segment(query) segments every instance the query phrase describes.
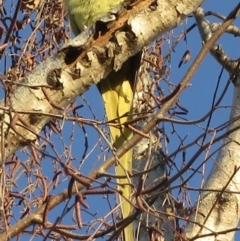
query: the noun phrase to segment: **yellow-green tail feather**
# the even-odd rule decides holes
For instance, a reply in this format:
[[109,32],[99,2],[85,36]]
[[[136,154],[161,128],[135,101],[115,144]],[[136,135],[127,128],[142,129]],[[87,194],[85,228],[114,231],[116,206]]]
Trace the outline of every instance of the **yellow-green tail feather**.
[[[126,127],[124,125],[129,119],[128,115],[131,111],[132,107],[133,97],[132,83],[134,82],[134,74],[129,74],[129,69],[133,66],[123,66],[121,70],[117,72],[113,72],[105,79],[101,81],[99,88],[103,98],[105,106],[107,116],[108,120],[112,120],[116,119],[116,127],[110,125],[110,131],[111,139],[113,146],[117,149],[121,148],[124,143],[132,137],[132,132]],[[132,210],[132,207],[130,203],[125,200],[130,198],[132,191],[131,185],[129,185],[129,178],[123,178],[117,179],[118,189],[124,198],[120,196],[121,209],[123,218],[125,218],[129,216]],[[119,160],[121,164],[116,164],[115,171],[116,175],[123,176],[127,176],[132,170],[132,159],[133,151],[129,149]],[[134,241],[133,235],[134,231],[133,229],[133,225],[131,222],[124,230],[124,241]],[[129,63],[125,63],[124,65],[131,64]],[[132,71],[136,72],[132,68],[131,72]]]

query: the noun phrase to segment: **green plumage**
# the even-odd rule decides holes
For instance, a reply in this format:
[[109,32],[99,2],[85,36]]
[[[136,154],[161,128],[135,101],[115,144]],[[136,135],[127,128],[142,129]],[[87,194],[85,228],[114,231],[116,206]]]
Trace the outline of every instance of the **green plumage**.
[[64,0],[68,9],[68,12],[73,32],[74,32],[76,36],[78,34],[85,28],[83,27],[88,27],[92,25],[105,14],[122,2],[125,0]]
[[[139,55],[138,55],[131,58],[123,64],[122,68],[117,72],[110,73],[107,78],[101,81],[98,87],[104,102],[108,120],[117,119],[118,123],[117,127],[110,126],[111,141],[115,148],[117,149],[121,148],[124,143],[132,137],[131,131],[123,125],[130,119],[126,116],[120,119],[119,117],[131,112],[133,99],[133,89],[136,74],[139,63]],[[77,35],[85,28],[92,25],[104,15],[119,4],[125,0],[65,0],[72,29],[75,35]],[[126,176],[128,172],[132,172],[132,150],[128,150],[120,159],[121,164],[117,164],[115,169],[117,175]],[[126,199],[130,199],[132,191],[130,184],[128,186],[129,179],[117,179],[118,188]],[[131,213],[132,207],[125,199],[120,196],[121,207],[123,218],[126,218]],[[129,224],[124,230],[124,234],[123,236],[125,241],[134,241],[133,232],[133,224]]]

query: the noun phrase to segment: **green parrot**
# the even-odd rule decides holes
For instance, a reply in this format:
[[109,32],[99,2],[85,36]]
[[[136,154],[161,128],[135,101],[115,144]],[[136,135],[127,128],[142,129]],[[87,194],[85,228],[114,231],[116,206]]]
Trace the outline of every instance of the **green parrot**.
[[[106,113],[108,120],[116,120],[119,125],[116,127],[110,126],[111,142],[116,149],[120,148],[124,143],[132,137],[132,132],[127,128],[123,124],[130,119],[126,114],[131,113],[134,92],[133,92],[136,75],[137,70],[139,66],[140,60],[139,53],[124,63],[122,67],[119,71],[110,73],[107,78],[102,80],[98,86],[98,88],[102,96],[105,105]],[[105,14],[125,0],[65,0],[65,4],[67,8],[71,26],[75,35],[78,35],[85,28],[92,25]],[[117,179],[118,189],[121,192],[122,196],[120,196],[121,210],[123,218],[128,217],[133,207],[125,200],[130,198],[132,191],[129,178],[125,178],[123,179]],[[115,171],[117,175],[126,176],[128,172],[132,172],[132,159],[133,151],[129,149],[120,159],[120,163],[116,165]],[[123,236],[124,241],[134,241],[134,235],[133,224],[131,223],[124,229]]]

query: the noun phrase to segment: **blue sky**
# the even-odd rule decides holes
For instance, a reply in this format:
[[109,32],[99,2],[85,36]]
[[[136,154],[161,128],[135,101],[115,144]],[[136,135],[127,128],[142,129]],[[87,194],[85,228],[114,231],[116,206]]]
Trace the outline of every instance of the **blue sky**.
[[[191,87],[186,90],[180,98],[180,102],[189,112],[186,118],[190,120],[198,119],[210,110],[217,82],[220,75],[221,67],[209,53],[191,81]],[[210,124],[210,128],[213,128],[227,121],[229,117],[230,107],[232,99],[233,87],[231,84],[228,90],[219,106],[218,110],[214,112]],[[230,1],[208,0],[203,5],[204,11],[213,11],[227,16],[232,9],[240,2],[238,1]],[[223,48],[226,53],[233,59],[239,58],[240,51],[239,46],[239,39],[225,33],[218,42]],[[187,137],[184,142],[186,144],[195,139],[198,134],[202,133],[201,127],[205,127],[207,123],[208,119],[206,121],[201,123],[197,126],[178,126],[178,134]],[[204,169],[200,169],[205,175],[198,174],[188,182],[188,185],[192,187],[198,188],[202,182],[203,178],[207,177],[217,155],[214,155],[214,159],[208,160]],[[188,48],[190,49],[193,59],[201,48],[201,43],[197,29],[194,29],[188,36]],[[178,61],[173,60],[172,74],[171,78],[180,80],[190,65],[192,61],[182,66],[179,70],[177,67]],[[229,74],[225,70],[220,80],[220,85],[216,96],[219,97],[229,78]],[[176,149],[176,145],[180,144],[179,139],[173,135],[171,140],[172,144],[169,145],[170,153]],[[185,43],[183,42],[176,48],[176,54],[173,58],[179,59],[180,52],[183,51]],[[187,150],[186,156],[186,160],[189,160],[195,152],[194,152],[198,147],[196,144],[196,146]],[[193,205],[198,193],[191,192],[187,194]],[[205,156],[204,152],[197,160],[193,166],[196,167],[204,161]],[[182,164],[182,159],[180,154],[175,159],[176,164],[178,162],[181,167]],[[210,153],[212,153],[219,147],[219,143],[210,149]],[[214,17],[207,17],[211,21],[219,21]],[[234,23],[235,25],[239,26],[239,17]],[[236,240],[240,237],[238,233],[236,236]],[[185,176],[187,177],[191,172],[188,172]],[[209,141],[211,137],[209,135],[207,139]],[[193,20],[188,19],[189,23]],[[181,201],[181,194],[179,196],[178,195]],[[182,197],[184,200],[184,195]]]
[[[85,126],[87,137],[84,134],[84,130],[80,128],[75,124],[65,122],[63,131],[61,135],[52,134],[51,139],[56,145],[56,151],[61,155],[69,147],[69,155],[77,158],[73,162],[76,167],[80,167],[81,172],[86,175],[100,165],[102,158],[99,152],[104,150],[104,144],[98,141],[99,136],[93,127]],[[213,98],[213,94],[216,88],[218,79],[221,71],[221,67],[209,53],[199,68],[191,81],[191,86],[183,92],[180,98],[180,103],[189,111],[187,115],[183,117],[189,120],[194,120],[200,118],[210,110]],[[177,84],[182,78],[200,49],[202,44],[196,28],[187,35],[187,46],[191,53],[192,60],[178,68],[178,64],[186,49],[186,42],[182,41],[177,46],[174,53],[171,56],[171,73],[169,77],[170,82]],[[168,149],[168,155],[176,150],[181,143],[178,135],[185,138],[183,144],[185,145],[194,140],[197,136],[203,132],[202,128],[206,127],[207,120],[198,125],[188,126],[178,125],[174,125],[177,133],[170,134],[174,130],[170,124],[164,124],[160,126],[165,129],[169,138]],[[103,120],[104,116],[104,111],[102,101],[96,87],[92,86],[88,92],[84,93],[83,98],[79,98],[77,102],[85,106],[78,111],[79,115],[88,118]],[[228,120],[232,96],[233,87],[230,86],[221,104],[219,110],[215,111],[210,124],[210,128],[214,128]],[[222,14],[226,16],[238,2],[237,0],[226,1],[222,0],[208,0],[202,5],[205,11],[213,11]],[[239,43],[239,39],[225,34],[219,41],[226,52],[234,59],[239,58],[240,52]],[[105,199],[101,198],[88,197],[87,201],[90,206],[92,213],[97,212],[96,217],[100,217],[108,212],[109,208],[109,204]],[[198,174],[187,183],[192,187],[199,187],[204,176],[205,179],[212,165],[213,159],[207,162],[204,172],[204,175]],[[51,160],[45,157],[42,161],[43,172],[49,182],[52,178],[54,169]],[[174,36],[179,34],[193,23],[194,18],[188,18],[181,26],[173,31]],[[219,97],[229,77],[228,73],[224,72],[220,80],[220,85],[217,94]],[[34,176],[21,179],[14,191],[21,190],[26,184],[27,180],[34,180]],[[50,217],[53,222],[62,211],[65,202],[60,208],[52,211]],[[198,147],[196,144],[186,152],[186,162],[190,159]],[[182,161],[182,152],[173,158],[179,168],[184,164]],[[67,187],[68,181],[65,179],[56,191],[51,192],[57,195],[62,189]],[[80,165],[85,148],[86,140],[89,147],[87,149],[88,158]],[[189,193],[189,197],[193,206],[197,193]],[[204,159],[204,153],[198,159],[195,164],[197,167]],[[92,216],[83,211],[83,217],[91,221]],[[20,154],[21,160],[25,160],[27,155]],[[219,21],[214,17],[210,17],[210,21]],[[215,145],[210,151],[213,152],[219,145]],[[184,196],[179,195],[175,197],[184,200]],[[164,91],[168,91],[167,86],[163,85]],[[234,23],[239,26],[240,21],[238,20]],[[47,150],[52,154],[53,152],[50,147]],[[173,193],[178,195],[178,190],[174,190]],[[113,206],[114,204],[114,199],[110,198]],[[173,174],[177,171],[173,169],[171,173]],[[184,177],[186,177],[192,172],[188,172]],[[70,216],[63,221],[70,220]],[[210,141],[210,135],[206,138]],[[168,51],[166,45],[164,50]],[[67,154],[63,159],[67,159]],[[15,212],[20,212],[17,208]]]
[[[190,87],[184,91],[180,98],[180,103],[189,111],[185,118],[189,120],[199,119],[210,110],[213,99],[213,94],[215,91],[221,70],[221,66],[208,54],[199,68],[191,81],[191,87]],[[172,54],[170,63],[171,67],[170,81],[175,84],[179,83],[192,62],[191,60],[180,68],[177,67],[180,60],[186,49],[186,43],[182,41],[176,48],[174,53]],[[214,128],[228,120],[232,96],[233,87],[230,86],[220,105],[218,110],[214,112],[209,127]],[[189,126],[175,125],[178,135],[186,138],[182,144],[186,145],[195,139],[199,134],[203,133],[203,128],[206,127],[208,119],[205,120],[205,121],[197,125]],[[235,1],[207,0],[203,5],[204,11],[213,11],[222,14],[226,16],[239,1]],[[233,59],[237,59],[240,53],[239,44],[239,39],[229,35],[225,34],[218,42]],[[101,100],[95,87],[92,87],[90,91],[84,94],[84,96],[88,101],[94,112],[97,116],[101,116],[103,112]],[[191,52],[192,61],[200,50],[202,45],[197,28],[196,28],[188,34],[187,39],[188,47]],[[170,134],[173,130],[171,124],[164,124],[160,126],[164,128],[169,138],[168,149],[168,153],[170,154],[178,148],[181,142],[176,133]],[[203,168],[199,169],[205,174],[196,174],[188,183],[189,186],[194,187],[199,187],[202,182],[203,178],[206,178],[212,166],[214,159],[210,159]],[[217,97],[219,97],[229,78],[228,73],[224,72],[220,80],[220,84],[217,93]],[[183,25],[173,31],[175,36],[193,23],[194,19],[190,17]],[[189,203],[185,203],[188,206],[194,205],[198,192],[191,192],[187,194],[189,197]],[[188,161],[199,147],[197,144],[187,150],[186,157],[186,161]],[[182,161],[182,153],[180,153],[173,159],[179,168],[184,164]],[[203,153],[196,161],[193,167],[197,167],[204,161],[205,153]],[[186,200],[185,193],[175,197],[181,200]],[[210,153],[212,153],[219,147],[219,143],[210,149]],[[219,20],[214,17],[209,17],[209,20],[218,22]],[[185,178],[191,174],[191,170],[182,177]],[[208,136],[205,140],[209,141],[212,136]],[[174,194],[178,194],[178,189],[173,191]],[[234,23],[239,26],[239,19]],[[176,170],[172,170],[171,174],[176,173]],[[173,184],[179,184],[179,179],[178,181]],[[96,105],[97,102],[101,105]],[[94,132],[91,132],[94,136]]]

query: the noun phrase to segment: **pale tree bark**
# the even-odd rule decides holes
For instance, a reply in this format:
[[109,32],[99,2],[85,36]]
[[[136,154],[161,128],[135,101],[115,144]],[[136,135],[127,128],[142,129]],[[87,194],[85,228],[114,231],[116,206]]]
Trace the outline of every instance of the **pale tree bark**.
[[[187,0],[178,2],[174,1],[159,1],[156,7],[153,0],[139,2],[134,9],[125,13],[112,29],[117,30],[121,21],[125,19],[130,28],[128,38],[125,31],[118,30],[115,35],[116,39],[109,41],[112,37],[113,33],[110,31],[102,37],[100,37],[94,42],[90,41],[91,32],[86,31],[78,37],[71,41],[61,50],[55,55],[45,61],[38,66],[25,78],[20,80],[10,97],[11,109],[4,106],[4,101],[1,102],[2,110],[1,115],[4,120],[3,129],[7,134],[7,144],[4,152],[4,158],[8,158],[12,154],[20,147],[24,146],[29,142],[34,142],[42,128],[51,118],[51,114],[61,112],[60,109],[65,107],[72,102],[92,85],[97,83],[108,74],[111,70],[112,63],[114,63],[114,70],[120,69],[122,63],[131,56],[135,54],[160,34],[162,34],[177,26],[204,1],[200,0],[188,1]],[[15,124],[20,121],[20,116],[27,122],[21,127]],[[50,104],[42,90],[45,87],[52,104]],[[9,129],[9,123],[12,123],[10,130]],[[121,46],[121,50],[119,53],[119,46]],[[26,112],[22,116],[21,112]],[[28,123],[28,128],[24,126]],[[21,136],[15,132],[21,133]],[[153,6],[149,7],[152,2]],[[45,113],[40,117],[41,113]],[[95,43],[95,48],[92,47]]]
[[[239,196],[240,186],[240,174],[239,170],[240,154],[239,150],[240,136],[239,128],[240,124],[239,118],[240,114],[239,110],[240,104],[239,66],[239,60],[235,61],[230,59],[223,51],[219,45],[214,45],[210,52],[216,59],[229,73],[231,77],[230,80],[234,85],[232,105],[226,134],[216,160],[209,176],[203,187],[203,190],[200,195],[196,204],[196,211],[191,217],[190,222],[185,233],[187,238],[194,238],[194,240],[201,240],[208,241],[219,240],[230,241],[234,240],[234,236],[236,229],[238,226],[240,210],[239,209],[240,200]],[[222,24],[211,24],[204,16],[203,11],[200,7],[195,13],[196,21],[203,41],[206,43],[212,35],[215,30],[219,28]],[[235,36],[239,36],[239,32],[237,27],[231,26],[226,30]]]
[[[153,239],[158,240],[173,240],[175,226],[174,219],[169,218],[168,214],[172,211],[172,206],[168,194],[164,194],[160,195],[151,202],[147,201],[160,190],[159,184],[163,183],[166,178],[166,162],[164,162],[161,150],[161,136],[157,128],[154,128],[149,134],[149,138],[144,138],[134,146],[133,163],[133,182],[134,186],[133,201],[135,200],[136,205],[141,211],[141,215],[138,215],[134,221],[135,229],[135,240],[149,240]],[[141,120],[134,125],[136,129],[141,130],[153,116],[157,112],[152,109],[155,106],[153,97],[155,89],[154,88],[153,79],[149,72],[150,64],[146,61],[141,64],[137,81],[133,107],[133,115],[140,116],[144,113],[148,113],[148,117]],[[144,48],[142,58],[146,60],[149,57]],[[160,187],[164,190],[164,184]],[[148,190],[145,195],[143,193]]]

